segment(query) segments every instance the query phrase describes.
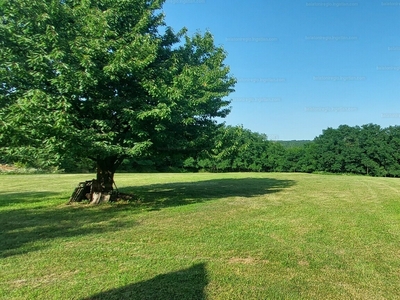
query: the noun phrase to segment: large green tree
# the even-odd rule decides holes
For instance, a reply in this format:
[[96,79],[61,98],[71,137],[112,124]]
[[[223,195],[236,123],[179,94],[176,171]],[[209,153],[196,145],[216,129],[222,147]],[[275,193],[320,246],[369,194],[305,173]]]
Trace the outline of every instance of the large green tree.
[[97,167],[97,179],[105,193],[112,191],[114,173],[125,157],[142,157],[151,154],[159,157],[181,151],[189,153],[207,146],[208,137],[217,128],[216,117],[225,117],[229,112],[229,101],[223,100],[232,90],[236,80],[229,73],[229,67],[224,64],[226,54],[222,48],[214,45],[213,37],[209,32],[187,36],[185,28],[176,33],[164,23],[162,9],[163,0],[2,0],[0,4],[0,144],[2,157],[17,157],[22,160],[41,159],[55,165],[63,156],[92,158]]

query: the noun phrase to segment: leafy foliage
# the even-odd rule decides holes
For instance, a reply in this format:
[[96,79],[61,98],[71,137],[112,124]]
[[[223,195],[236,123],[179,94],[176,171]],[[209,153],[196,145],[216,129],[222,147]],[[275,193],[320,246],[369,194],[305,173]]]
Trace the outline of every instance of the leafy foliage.
[[253,132],[240,126],[233,127],[229,126],[220,128],[213,142],[214,146],[210,152],[202,152],[197,156],[187,158],[183,164],[176,164],[192,171],[201,169],[215,172],[236,171],[300,172],[317,172],[362,174],[374,176],[389,176],[396,177],[400,176],[400,155],[398,151],[400,144],[400,126],[395,126],[384,128],[374,124],[351,127],[343,124],[336,129],[328,128],[319,136],[312,141],[306,143],[299,141],[300,146],[291,146],[298,144],[293,141],[288,142],[289,146],[285,143],[269,141],[265,135]]
[[96,162],[98,167],[113,173],[126,157],[140,158],[151,155],[162,157],[178,150],[189,152],[200,147],[205,147],[207,138],[217,127],[214,117],[225,117],[229,112],[229,101],[223,100],[232,90],[235,79],[229,75],[229,68],[223,64],[226,55],[223,49],[215,46],[210,32],[189,37],[184,29],[177,33],[163,23],[163,15],[159,13],[163,0],[106,0],[102,1],[52,0],[3,1],[0,10],[0,43],[2,50],[0,56],[0,141],[3,160],[15,160],[32,164],[36,161],[53,165],[61,165],[74,158],[91,159]]

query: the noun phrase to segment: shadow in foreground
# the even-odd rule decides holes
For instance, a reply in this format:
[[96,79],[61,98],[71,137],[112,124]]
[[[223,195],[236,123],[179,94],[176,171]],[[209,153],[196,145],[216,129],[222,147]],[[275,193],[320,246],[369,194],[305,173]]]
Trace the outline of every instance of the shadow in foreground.
[[206,299],[204,289],[208,283],[207,275],[204,262],[200,264],[197,264],[187,269],[182,270],[165,274],[159,275],[149,280],[114,289],[97,294],[84,299],[82,300],[113,299],[130,299],[175,300],[173,299],[180,300],[202,300]]
[[255,178],[249,177],[247,178],[237,178],[215,179],[191,182],[178,182],[146,185],[135,187],[124,187],[121,191],[134,194],[141,199],[141,205],[150,209],[155,210],[166,207],[185,205],[223,198],[230,197],[255,197],[268,194],[277,193],[294,185],[296,181],[290,180],[286,180],[271,178]]
[[[0,226],[0,258],[24,254],[42,249],[50,245],[53,239],[61,238],[65,239],[94,234],[101,234],[123,228],[137,226],[138,224],[134,218],[119,218],[119,212],[123,212],[124,207],[112,206],[80,206],[66,205],[62,204],[57,206],[47,204],[47,201],[57,196],[57,193],[48,192],[26,193],[16,193],[0,194]],[[30,204],[34,203],[38,206],[22,208],[21,203],[25,203]],[[14,208],[13,204],[19,204],[19,208]]]
[[[94,234],[100,234],[124,228],[141,225],[135,218],[129,215],[139,213],[144,209],[149,211],[178,206],[207,202],[229,197],[255,197],[279,192],[294,185],[296,181],[271,178],[249,178],[230,178],[188,182],[175,182],[126,187],[121,188],[121,192],[134,194],[140,200],[119,205],[110,204],[102,206],[70,205],[49,206],[47,200],[56,197],[58,193],[48,192],[0,193],[0,242],[0,258],[18,255],[42,249],[50,245],[52,240],[58,238],[64,239]],[[35,207],[25,207],[15,209],[13,204],[36,203]]]

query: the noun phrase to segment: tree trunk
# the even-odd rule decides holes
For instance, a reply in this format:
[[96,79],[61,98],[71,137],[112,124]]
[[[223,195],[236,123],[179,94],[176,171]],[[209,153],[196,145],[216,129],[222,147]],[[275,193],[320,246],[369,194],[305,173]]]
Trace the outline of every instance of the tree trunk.
[[90,198],[90,203],[95,204],[106,202],[112,200],[113,192],[114,179],[114,175],[116,168],[116,163],[117,159],[114,157],[110,157],[103,159],[97,159],[97,173],[96,180],[93,180],[91,193]]
[[[80,182],[78,186],[74,191],[71,196],[68,203],[75,202],[79,202],[85,199],[89,200],[91,204],[97,204],[110,201],[117,200],[120,195],[118,191],[114,191],[114,176],[115,172],[120,165],[124,157],[111,156],[113,157],[101,158],[97,158],[96,162],[97,164],[97,174],[96,179],[91,180],[83,182]],[[128,195],[123,195],[127,200],[132,198]]]
[[99,163],[98,161],[97,166],[97,175],[96,179],[101,186],[103,192],[107,192],[108,193],[113,191],[114,178],[114,174],[115,172],[113,164],[112,165],[105,163]]
[[118,190],[116,193],[113,188],[114,184],[114,175],[116,170],[122,162],[123,157],[108,157],[103,159],[98,158],[96,162],[97,162],[97,174],[96,179],[90,180],[91,181],[80,182],[78,186],[74,191],[70,198],[69,203],[74,202],[79,202],[85,199],[89,200],[91,204],[97,204],[114,200],[118,199]]

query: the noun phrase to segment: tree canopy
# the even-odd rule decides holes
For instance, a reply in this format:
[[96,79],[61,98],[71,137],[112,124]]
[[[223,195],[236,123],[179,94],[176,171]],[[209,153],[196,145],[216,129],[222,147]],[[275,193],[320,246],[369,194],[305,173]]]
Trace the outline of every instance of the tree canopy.
[[0,2],[0,79],[0,141],[2,157],[29,161],[40,160],[55,165],[64,157],[89,158],[96,162],[99,179],[108,187],[116,170],[125,157],[141,157],[147,155],[164,156],[171,152],[192,152],[206,146],[207,137],[217,129],[216,117],[225,117],[229,112],[229,101],[223,99],[233,91],[235,80],[224,62],[226,54],[223,48],[215,46],[212,34],[208,32],[189,37],[185,28],[176,33],[164,23],[161,0],[24,0]]

